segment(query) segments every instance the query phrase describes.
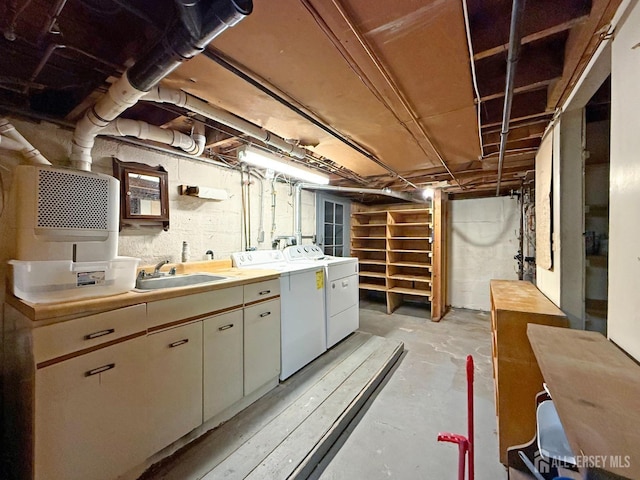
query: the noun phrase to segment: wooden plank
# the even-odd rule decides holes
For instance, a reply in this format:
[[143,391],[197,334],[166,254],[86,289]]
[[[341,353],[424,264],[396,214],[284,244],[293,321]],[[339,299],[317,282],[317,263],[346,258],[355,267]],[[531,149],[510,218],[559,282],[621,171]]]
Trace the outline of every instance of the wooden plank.
[[[370,357],[383,348],[388,342],[380,337],[371,337],[369,340],[324,376],[301,395],[262,429],[246,441],[240,447],[205,476],[204,480],[211,480],[217,478],[242,479],[247,477],[251,472],[263,462],[302,424],[319,408],[323,406],[324,402],[350,378]],[[284,477],[262,477],[266,478],[286,478]],[[304,455],[311,449],[303,451]],[[298,455],[302,452],[300,448]]]
[[537,287],[529,282],[514,280],[491,280],[490,285],[491,293],[495,303],[495,309],[500,310],[522,312],[557,316],[564,317],[564,313],[542,294]]
[[446,239],[444,234],[446,230],[447,202],[447,194],[438,188],[435,192],[433,202],[434,206],[433,225],[433,234],[434,238],[432,246],[432,293],[430,298],[431,302],[431,319],[436,322],[441,320],[446,311]]
[[388,290],[392,293],[397,293],[413,295],[418,296],[431,297],[431,291],[418,289],[398,287],[393,287]]
[[389,265],[392,266],[407,267],[418,268],[422,268],[431,270],[432,269],[432,265],[428,264],[412,262],[390,262]]
[[[581,468],[583,473],[600,472],[614,473],[625,478],[640,478],[640,367],[620,349],[599,333],[535,325],[529,325],[527,332],[532,347],[552,397],[574,455],[589,458],[602,455],[606,460],[600,463],[599,468]],[[622,465],[613,464],[621,459]]]
[[380,291],[387,291],[387,287],[384,285],[380,285],[364,283],[359,283],[359,289],[367,290]]
[[[397,359],[402,351],[402,345],[394,342],[377,348],[375,352],[350,375],[306,420],[300,427],[296,428],[279,444],[277,448],[245,478],[250,479],[265,479],[306,478],[301,475],[315,466],[311,459],[315,458],[319,461],[321,457],[318,453],[324,454],[330,446],[325,444],[324,449],[319,445],[335,435],[334,426],[338,420],[340,433],[347,426],[348,422],[371,394],[388,369]],[[336,413],[340,414],[336,421]]]

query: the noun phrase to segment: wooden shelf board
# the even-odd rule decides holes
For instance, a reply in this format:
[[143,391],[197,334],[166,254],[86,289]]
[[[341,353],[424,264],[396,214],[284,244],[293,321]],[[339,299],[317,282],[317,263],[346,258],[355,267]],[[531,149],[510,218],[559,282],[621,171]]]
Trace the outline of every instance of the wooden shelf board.
[[432,255],[432,251],[431,250],[427,250],[407,249],[391,249],[388,251],[395,253],[426,253],[430,256]]
[[359,288],[362,289],[366,290],[383,291],[387,291],[387,290],[386,286],[382,285],[363,283],[359,283]]
[[400,214],[409,213],[432,213],[432,208],[417,208],[413,209],[397,209],[388,210],[390,214],[391,213],[402,213]]
[[432,269],[432,265],[423,263],[407,262],[390,262],[389,265],[392,266],[406,267],[419,268],[425,268],[430,270]]
[[386,278],[386,274],[381,272],[376,272],[366,271],[360,270],[359,275],[364,277],[381,278]]
[[387,223],[368,223],[364,224],[352,224],[352,227],[386,227],[387,225]]
[[395,222],[397,223],[393,223],[387,224],[391,227],[395,227],[418,226],[426,226],[431,227],[433,223],[429,222]]
[[405,236],[401,237],[397,236],[393,236],[389,238],[392,240],[430,240],[431,237],[427,236],[408,236],[410,237]]
[[597,317],[606,318],[608,310],[608,300],[591,299],[587,298],[585,300],[585,308],[586,312],[593,316]]
[[385,236],[381,237],[375,236],[367,236],[363,237],[360,236],[356,237],[352,237],[352,240],[386,240],[386,238]]
[[396,280],[402,280],[420,282],[427,283],[431,283],[431,277],[425,277],[412,275],[408,275],[394,274],[395,275],[390,275],[389,278]]
[[399,287],[394,287],[387,290],[391,293],[396,293],[414,295],[419,296],[430,297],[431,295],[431,291],[424,290],[414,289]]
[[601,267],[606,268],[608,264],[608,256],[606,255],[587,255],[586,257],[589,263],[589,266],[594,267]]
[[382,249],[368,248],[366,248],[352,247],[351,250],[354,251],[367,251],[380,252],[384,252],[387,250],[383,248]]
[[368,211],[352,212],[351,215],[354,216],[362,216],[379,215],[383,215],[383,213],[386,217],[387,210],[383,210],[381,211]]
[[384,260],[364,259],[359,259],[359,263],[363,265],[386,265],[386,261]]

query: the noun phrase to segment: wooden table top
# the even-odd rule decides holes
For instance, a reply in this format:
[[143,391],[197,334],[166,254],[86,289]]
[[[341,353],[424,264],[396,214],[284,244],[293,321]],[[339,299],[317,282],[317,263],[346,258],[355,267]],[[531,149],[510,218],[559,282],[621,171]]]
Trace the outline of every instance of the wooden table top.
[[608,475],[613,473],[623,478],[640,479],[640,366],[600,333],[530,324],[527,333],[544,379],[547,384],[571,447],[578,461],[581,472],[597,472],[605,476],[596,478],[621,478]]

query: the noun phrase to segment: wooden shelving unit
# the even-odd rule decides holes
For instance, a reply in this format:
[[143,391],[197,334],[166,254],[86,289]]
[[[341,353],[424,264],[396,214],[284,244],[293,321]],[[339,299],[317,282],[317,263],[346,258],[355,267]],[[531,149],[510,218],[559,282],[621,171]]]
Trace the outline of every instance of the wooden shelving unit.
[[[436,233],[434,226],[434,211],[440,205],[440,201],[437,206],[407,204],[380,206],[372,208],[352,208],[351,251],[359,258],[360,276],[360,290],[385,292],[387,313],[392,313],[403,301],[408,300],[431,304],[432,319],[439,320],[443,312],[434,312],[432,297],[432,286],[434,282],[434,242],[442,238],[441,231]],[[444,302],[439,302],[437,307],[441,308]]]

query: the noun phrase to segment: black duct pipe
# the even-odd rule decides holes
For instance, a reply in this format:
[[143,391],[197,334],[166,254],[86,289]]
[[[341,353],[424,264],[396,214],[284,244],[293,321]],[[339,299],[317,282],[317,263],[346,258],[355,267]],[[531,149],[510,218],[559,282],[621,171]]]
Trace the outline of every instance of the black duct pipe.
[[253,6],[252,0],[177,0],[177,6],[180,14],[179,19],[169,30],[163,38],[127,72],[128,79],[133,87],[140,91],[148,91],[184,61],[189,59],[202,52],[205,46],[228,28],[233,26],[252,12]]

